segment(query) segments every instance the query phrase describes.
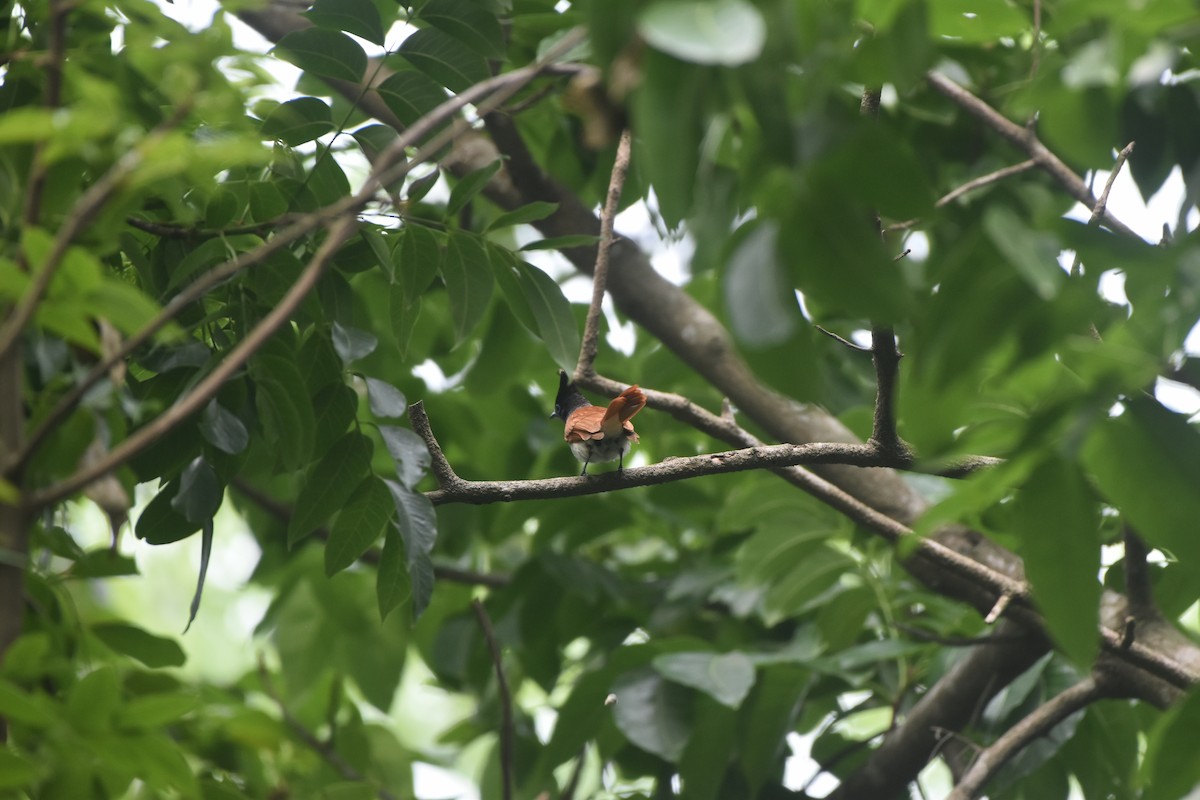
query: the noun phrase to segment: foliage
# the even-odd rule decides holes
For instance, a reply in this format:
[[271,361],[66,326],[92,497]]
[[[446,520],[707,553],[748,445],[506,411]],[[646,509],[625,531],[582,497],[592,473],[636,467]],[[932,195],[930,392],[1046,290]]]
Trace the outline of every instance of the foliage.
[[[989,633],[976,591],[948,572],[935,578],[826,493],[805,494],[763,469],[570,498],[481,505],[432,502],[431,452],[406,421],[408,404],[422,399],[447,460],[464,479],[498,481],[573,475],[577,467],[549,415],[557,368],[574,369],[585,307],[567,300],[569,264],[589,266],[619,129],[630,126],[635,146],[623,203],[649,202],[661,233],[695,244],[684,289],[652,279],[631,242],[615,247],[611,291],[632,325],[601,341],[598,372],[715,407],[729,395],[743,424],[770,439],[817,419],[832,438],[871,436],[877,376],[868,355],[832,340],[892,326],[901,344],[899,432],[933,472],[975,453],[1005,460],[966,479],[821,470],[849,494],[932,537],[957,522],[980,534],[1023,559],[1033,601],[1012,600],[1027,631],[1036,608],[1056,648],[1015,672],[972,695],[952,738],[985,746],[1086,674],[1120,664],[1110,694],[1023,748],[989,786],[992,798],[1059,796],[1182,798],[1200,782],[1195,694],[1162,713],[1152,708],[1187,691],[1155,664],[1197,671],[1197,603],[1200,430],[1154,398],[1156,377],[1197,383],[1183,342],[1200,317],[1200,245],[1185,223],[1200,193],[1200,93],[1195,6],[1187,0],[959,3],[955,0],[589,0],[428,0],[411,3],[320,0],[285,31],[241,10],[304,75],[286,101],[263,100],[264,61],[236,49],[224,14],[192,33],[147,1],[8,4],[0,92],[0,528],[4,583],[25,590],[5,608],[0,713],[7,725],[0,786],[22,797],[413,797],[417,761],[467,772],[484,797],[502,797],[508,767],[518,796],[784,797],[801,788],[783,769],[795,742],[806,741],[827,785],[859,779],[864,766],[968,656],[955,645]],[[210,550],[223,548],[218,512],[233,505],[262,551],[250,581],[271,597],[253,640],[228,645],[262,652],[260,667],[225,685],[189,674],[178,638],[117,615],[105,600],[113,581],[143,580],[128,547],[86,549],[68,498],[87,496],[119,527],[138,493],[151,497],[132,522],[139,549],[203,537],[198,607]],[[1187,197],[1161,246],[1067,215],[1077,200],[1049,170],[1028,169],[944,203],[937,199],[965,182],[1030,157],[935,88],[930,69],[966,86],[1081,173],[1113,169],[1115,151],[1136,139],[1127,170],[1147,197],[1178,167]],[[511,84],[505,108],[465,131],[442,116],[411,142],[397,138],[455,94],[537,63],[558,45],[559,67]],[[721,449],[725,445],[653,408],[638,416],[637,464]],[[438,689],[470,701],[461,719],[419,719],[401,679],[427,672]],[[1098,634],[1115,602],[1140,624],[1161,614],[1177,627],[1117,648]],[[1147,567],[1156,611],[1140,606],[1138,565],[1103,561],[1134,530],[1157,555]],[[478,596],[495,626],[507,694],[470,604]],[[891,777],[903,788],[934,755],[927,748]],[[878,119],[860,110],[862,87],[885,87]],[[86,486],[76,476],[107,457],[116,470]],[[947,745],[936,757],[959,775],[964,748]],[[1124,276],[1124,298],[1099,291],[1108,276]]]

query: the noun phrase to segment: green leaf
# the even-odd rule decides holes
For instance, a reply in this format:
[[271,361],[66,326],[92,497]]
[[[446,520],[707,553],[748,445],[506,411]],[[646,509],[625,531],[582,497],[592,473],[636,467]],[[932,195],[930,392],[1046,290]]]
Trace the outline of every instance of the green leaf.
[[1053,638],[1065,654],[1082,667],[1090,666],[1099,649],[1098,610],[1101,592],[1098,576],[1100,568],[1099,513],[1090,488],[1074,466],[1052,456],[1036,468],[1018,493],[1013,513],[1013,523],[1019,536],[1027,576],[1032,585],[1036,604],[1043,614]]
[[0,750],[0,789],[15,789],[25,786],[32,788],[32,784],[39,778],[41,771],[39,767],[14,753],[8,750]]
[[692,800],[717,800],[722,794],[722,780],[738,747],[738,735],[735,712],[702,696],[696,702],[691,735],[679,762],[679,774],[683,784],[682,795]]
[[374,352],[378,344],[377,338],[369,332],[334,322],[332,329],[332,339],[335,350],[345,366]]
[[291,469],[306,465],[312,456],[315,421],[311,401],[292,354],[283,347],[267,346],[250,361],[249,370],[255,385],[255,403],[266,440],[274,445],[283,464]]
[[732,66],[752,61],[760,55],[766,39],[766,24],[757,8],[745,0],[662,0],[648,6],[638,15],[637,30],[651,46],[682,60],[696,63]]
[[55,717],[55,707],[44,695],[27,692],[8,680],[0,678],[0,714],[5,718],[37,727],[43,727],[53,722]]
[[802,316],[776,256],[777,227],[773,222],[753,223],[749,232],[732,252],[723,282],[723,291],[733,333],[749,347],[764,347],[784,342],[794,333]]
[[672,229],[692,213],[700,162],[701,144],[700,132],[705,124],[702,107],[708,89],[705,70],[681,62],[654,50],[647,50],[644,56],[642,84],[630,100],[633,123],[639,134],[635,141],[634,159],[654,190],[665,222]]
[[261,130],[264,136],[277,139],[293,147],[316,139],[334,129],[330,107],[325,102],[313,97],[301,97],[281,104],[275,107],[262,122]]
[[328,29],[346,31],[382,47],[385,43],[385,32],[378,9],[368,0],[317,0],[304,15],[318,26]]
[[537,324],[537,333],[546,346],[552,359],[563,369],[571,371],[578,357],[580,345],[580,335],[570,305],[558,284],[542,270],[524,261],[517,261],[522,274],[521,288],[528,306]]
[[[405,562],[412,588],[413,618],[418,618],[428,605],[432,595],[434,582],[432,562],[430,556],[437,537],[436,515],[433,506],[425,495],[411,490],[398,483],[388,480],[386,484],[392,495],[397,513],[398,529],[404,548]],[[386,616],[381,587],[380,602],[381,615]]]
[[171,507],[193,525],[200,526],[212,520],[223,501],[224,489],[211,465],[202,456],[194,459],[184,470],[179,479],[179,489],[171,501]]
[[179,479],[167,483],[139,515],[135,528],[135,536],[153,545],[162,545],[172,543],[186,538],[199,530],[199,524],[191,522],[179,512],[175,510],[173,502],[179,491]]
[[1138,781],[1144,789],[1141,797],[1145,800],[1178,800],[1189,796],[1200,782],[1200,760],[1195,758],[1195,737],[1200,735],[1200,691],[1193,689],[1184,699],[1165,712],[1148,733],[1146,751]]
[[324,552],[325,574],[331,576],[353,564],[378,538],[388,524],[393,512],[392,500],[386,486],[376,477],[370,475],[361,482],[342,508],[330,529]]
[[323,77],[354,82],[361,80],[367,65],[367,56],[361,46],[343,32],[313,27],[290,32],[280,39],[275,49],[289,61],[307,72]]
[[551,250],[564,250],[582,247],[594,247],[598,242],[600,237],[593,235],[579,234],[536,240],[523,245],[519,250],[524,251]]
[[1200,563],[1200,538],[1193,534],[1195,520],[1200,518],[1200,495],[1195,491],[1194,476],[1200,474],[1200,434],[1179,415],[1168,411],[1153,400],[1133,398],[1122,415],[1104,420],[1093,429],[1083,447],[1083,464],[1104,496],[1125,516],[1149,543],[1170,553],[1195,577]]
[[1062,246],[1052,234],[1031,229],[1007,206],[992,203],[985,211],[983,225],[992,242],[1009,263],[1042,299],[1050,300],[1055,297],[1067,278],[1057,259]]
[[485,227],[487,231],[497,230],[521,224],[525,224],[544,219],[554,213],[558,208],[558,204],[540,201],[527,204],[511,211],[500,215]]
[[205,439],[216,448],[228,454],[235,455],[245,450],[249,442],[249,434],[245,426],[239,418],[221,405],[215,398],[205,408],[200,421],[200,430]]
[[185,663],[186,655],[176,640],[155,636],[138,627],[122,623],[97,623],[91,627],[91,632],[113,651],[133,658],[149,668],[178,667]]
[[455,38],[436,28],[422,28],[406,38],[397,52],[415,67],[443,86],[456,93],[461,92],[487,79],[489,75],[486,59]]
[[398,283],[402,288],[405,301],[411,303],[419,299],[426,290],[440,269],[443,255],[439,236],[425,226],[414,224],[407,224],[402,232],[399,245],[394,252],[393,261]]
[[702,691],[729,708],[738,708],[753,686],[755,679],[755,666],[743,653],[737,651],[724,654],[704,653],[675,653],[659,656],[653,662],[654,667],[664,678]]
[[948,40],[960,44],[990,42],[1005,36],[1016,36],[1032,27],[1029,13],[1014,3],[1006,2],[989,3],[970,8],[967,14],[962,5],[951,0],[937,0],[928,4],[929,10],[929,34],[931,38]]
[[212,518],[202,524],[201,532],[202,536],[200,560],[196,586],[189,609],[189,617],[184,629],[185,635],[198,614],[200,606],[208,568],[210,562],[214,528]]
[[511,251],[490,241],[485,241],[486,250],[495,280],[512,314],[531,334],[540,336],[537,319],[534,315],[528,301],[529,289],[525,266],[521,262]]
[[493,288],[493,278],[486,254],[477,237],[467,234],[455,233],[450,236],[446,257],[442,265],[442,273],[449,297],[451,313],[455,326],[455,341],[460,344],[478,325],[487,309]]
[[451,191],[446,207],[447,216],[456,214],[482,190],[492,178],[502,168],[502,161],[498,159],[489,164],[468,174],[458,181]]
[[672,763],[679,762],[692,731],[690,722],[691,702],[685,691],[648,668],[642,668],[623,674],[612,687],[617,700],[613,707],[613,715],[617,727],[631,743]]
[[376,590],[378,607],[381,620],[385,620],[388,614],[408,596],[408,575],[405,565],[404,544],[397,530],[390,525],[385,528],[385,537],[376,577]]
[[395,462],[398,476],[402,484],[412,490],[425,475],[431,462],[430,453],[424,441],[415,433],[407,429],[393,426],[381,425],[378,429],[389,453]]
[[470,0],[430,0],[420,11],[420,17],[462,42],[481,56],[492,59],[503,59],[505,55],[504,38],[500,24],[495,15],[487,11],[479,4]]
[[123,703],[117,712],[116,721],[118,726],[131,729],[144,729],[157,728],[176,722],[202,706],[198,695],[188,692],[163,692],[136,697]]
[[[105,318],[124,334],[131,335],[139,332],[162,311],[160,306],[138,288],[120,280],[107,277],[87,293],[86,301],[99,311],[94,315]],[[181,338],[182,333],[178,325],[172,324],[163,328],[154,338],[156,342],[165,342]]]
[[404,417],[407,411],[407,400],[403,392],[391,384],[375,378],[366,377],[367,390],[370,409],[376,417],[391,418]]
[[[440,85],[423,73],[407,68],[390,76],[377,87],[377,91],[389,109],[406,125],[411,125],[447,100],[447,93]],[[435,168],[433,175],[439,174]]]
[[428,193],[437,183],[441,175],[441,171],[436,167],[425,175],[411,180],[408,187],[407,198],[409,202],[414,203],[418,202],[425,197]]
[[369,471],[371,450],[370,441],[357,432],[351,431],[338,440],[322,458],[308,471],[297,499],[288,528],[288,547],[292,546],[309,535],[343,506]]

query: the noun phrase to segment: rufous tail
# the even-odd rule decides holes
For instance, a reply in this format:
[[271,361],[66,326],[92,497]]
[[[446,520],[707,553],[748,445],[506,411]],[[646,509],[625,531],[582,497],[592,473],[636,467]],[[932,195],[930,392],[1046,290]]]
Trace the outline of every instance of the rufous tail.
[[601,428],[607,435],[616,435],[624,424],[640,411],[646,404],[646,397],[637,385],[633,385],[624,391],[610,402],[602,419]]

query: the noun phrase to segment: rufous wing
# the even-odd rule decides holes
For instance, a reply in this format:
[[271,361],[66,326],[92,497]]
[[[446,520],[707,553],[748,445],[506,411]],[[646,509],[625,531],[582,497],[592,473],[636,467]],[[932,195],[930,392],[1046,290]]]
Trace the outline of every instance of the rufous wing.
[[571,413],[566,421],[564,433],[564,439],[570,443],[603,438],[604,434],[601,429],[606,410],[598,406],[584,406]]

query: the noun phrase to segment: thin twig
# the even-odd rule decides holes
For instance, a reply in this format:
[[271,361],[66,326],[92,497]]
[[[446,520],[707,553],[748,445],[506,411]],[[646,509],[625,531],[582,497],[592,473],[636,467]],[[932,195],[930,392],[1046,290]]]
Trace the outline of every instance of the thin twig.
[[889,326],[872,326],[872,359],[875,369],[877,389],[873,415],[872,433],[868,444],[904,463],[912,460],[912,452],[908,445],[901,440],[897,431],[895,402],[898,389],[898,374],[900,357],[893,329]]
[[945,635],[903,623],[896,623],[896,629],[918,640],[931,642],[950,647],[971,647],[985,645],[1001,644],[1028,640],[1031,634],[1023,632],[1009,634],[997,633],[975,637]]
[[[982,188],[1011,176],[1025,172],[1036,167],[1037,163],[1032,158],[1017,164],[1002,168],[970,180],[952,190],[937,200],[934,204],[935,208],[942,208],[962,196],[974,190]],[[884,230],[888,233],[910,229],[922,221],[918,218],[890,224]]]
[[585,323],[579,356],[574,376],[576,380],[592,371],[598,348],[601,308],[606,289],[610,252],[614,238],[614,223],[624,182],[629,168],[631,149],[631,135],[628,128],[621,133],[614,160],[605,204],[600,221],[600,234],[593,277],[593,292]]
[[1039,67],[1041,46],[1040,46],[1042,23],[1042,11],[1041,0],[1033,0],[1033,27],[1031,47],[1031,61],[1029,79],[1032,80],[1036,75]]
[[859,345],[837,334],[820,325],[814,324],[814,328],[819,332],[831,338],[845,346],[860,352],[870,353],[872,348]]
[[126,339],[120,347],[99,362],[61,398],[29,437],[24,447],[3,464],[0,473],[7,475],[21,470],[57,425],[71,413],[89,389],[107,375],[109,369],[159,332],[187,306],[240,271],[261,261],[319,227],[363,208],[388,186],[431,157],[469,126],[461,119],[434,136],[409,159],[400,160],[407,148],[421,139],[467,104],[476,103],[479,113],[483,114],[502,103],[581,40],[582,32],[577,30],[564,37],[537,63],[480,83],[447,100],[416,122],[379,154],[372,174],[358,193],[310,214],[305,215],[260,246],[208,271],[165,305],[162,311],[144,327]]
[[1095,227],[1104,217],[1110,192],[1121,169],[1133,151],[1136,143],[1132,141],[1119,151],[1100,196],[1093,208],[1088,224]]
[[[318,755],[346,780],[358,783],[372,783],[352,765],[339,754],[330,742],[320,739],[292,713],[276,690],[266,665],[260,657],[258,664],[259,677],[264,692],[275,704],[285,725],[310,749]],[[375,795],[382,800],[397,800],[397,796],[382,788],[374,787]]]
[[294,213],[286,213],[268,221],[221,228],[205,228],[165,223],[129,216],[125,221],[129,226],[162,238],[180,239],[210,238],[248,234],[260,234],[269,232],[290,223],[300,216]]
[[502,656],[489,615],[479,599],[473,599],[472,608],[484,636],[493,664],[496,676],[501,704],[500,761],[503,800],[511,800],[513,788],[514,754],[514,730],[511,693],[503,668]]
[[[926,80],[933,88],[957,105],[973,115],[1012,144],[1027,153],[1035,163],[1066,189],[1069,195],[1090,208],[1095,208],[1097,200],[1082,179],[1034,136],[1031,131],[1009,120],[975,95],[943,75],[933,71],[926,73]],[[1128,237],[1140,240],[1140,236],[1105,209],[1101,220],[1109,228]]]
[[412,428],[423,439],[431,458],[431,470],[440,487],[444,489],[451,488],[463,483],[463,479],[459,478],[446,458],[443,451],[432,430],[427,414],[424,409],[423,400],[409,406],[409,417]]
[[980,795],[985,784],[1007,762],[1038,738],[1048,733],[1056,726],[1072,714],[1109,695],[1105,685],[1092,676],[1088,676],[1055,697],[1039,706],[980,753],[978,757],[949,796],[948,800],[973,800]]
[[127,461],[191,415],[199,411],[292,314],[319,280],[331,258],[358,227],[353,217],[345,217],[335,222],[315,254],[282,299],[246,336],[213,371],[198,383],[190,393],[149,423],[136,431],[100,459],[65,479],[33,494],[28,500],[29,510],[36,512],[69,496]]
[[[50,14],[48,43],[49,42],[44,99],[44,107],[55,110],[61,106],[61,96],[67,48],[66,36],[68,15],[72,9],[73,3],[52,0],[49,5]],[[33,153],[23,206],[22,218],[26,226],[35,227],[41,222],[42,202],[48,167],[44,158],[46,140],[38,141]]]

